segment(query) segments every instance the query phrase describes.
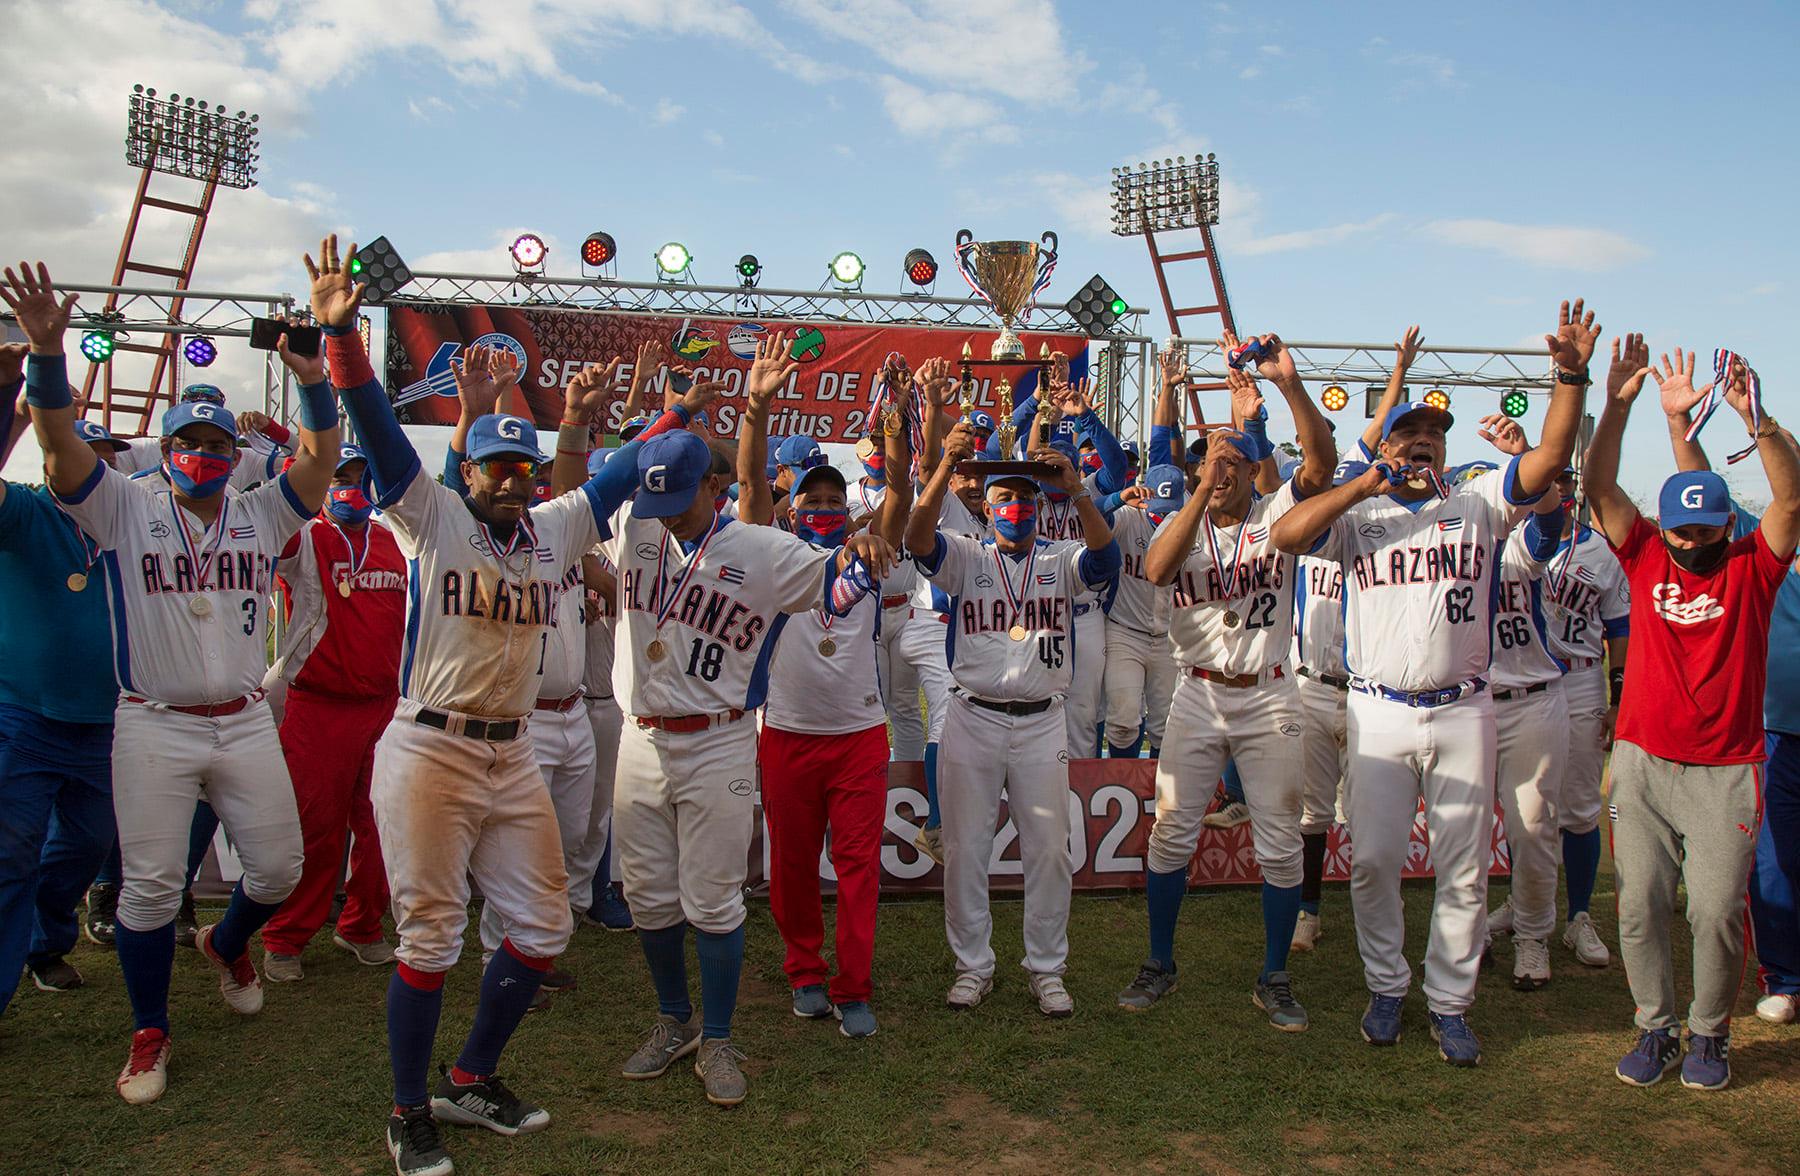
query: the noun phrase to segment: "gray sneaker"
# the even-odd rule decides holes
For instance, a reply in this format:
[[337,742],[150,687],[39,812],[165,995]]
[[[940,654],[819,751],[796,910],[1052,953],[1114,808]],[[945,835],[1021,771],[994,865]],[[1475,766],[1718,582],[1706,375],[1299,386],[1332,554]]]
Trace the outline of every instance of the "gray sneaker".
[[366,966],[382,966],[394,962],[396,957],[394,945],[381,938],[365,943],[354,943],[335,931],[331,940],[335,946],[354,955],[358,962]]
[[1132,983],[1119,994],[1117,1001],[1119,1007],[1131,1012],[1144,1012],[1163,997],[1175,992],[1179,984],[1174,966],[1165,969],[1158,960],[1151,959],[1144,962]]
[[659,1014],[656,1022],[646,1040],[627,1061],[622,1070],[622,1076],[628,1079],[654,1079],[664,1074],[673,1062],[693,1052],[699,1047],[701,1026],[693,1015],[685,1023],[665,1014]]
[[702,1079],[707,1099],[716,1105],[732,1106],[742,1102],[747,1094],[747,1083],[739,1064],[745,1060],[745,1055],[731,1044],[730,1038],[709,1038],[701,1040],[694,1068],[695,1073]]
[[1265,978],[1258,980],[1253,989],[1253,1004],[1267,1013],[1272,1026],[1285,1032],[1299,1032],[1308,1029],[1309,1021],[1306,1011],[1293,996],[1288,972],[1272,972]]
[[832,1015],[832,1004],[823,985],[814,984],[795,988],[792,992],[792,1011],[794,1016],[805,1019],[821,1019]]
[[872,1036],[877,1032],[877,1021],[867,1001],[855,1001],[835,1005],[833,1011],[840,1023],[840,1033],[844,1036],[852,1038],[860,1038]]
[[296,982],[304,978],[303,966],[300,956],[275,953],[265,950],[262,973],[264,980],[271,983]]

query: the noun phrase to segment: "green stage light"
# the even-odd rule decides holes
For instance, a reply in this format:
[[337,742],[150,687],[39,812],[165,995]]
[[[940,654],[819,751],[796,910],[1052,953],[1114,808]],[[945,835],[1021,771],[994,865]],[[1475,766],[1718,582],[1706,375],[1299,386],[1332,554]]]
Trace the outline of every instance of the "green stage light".
[[833,277],[841,284],[852,285],[860,282],[864,272],[864,262],[856,253],[845,251],[835,256],[830,263],[830,269]]
[[1505,394],[1501,402],[1501,411],[1510,418],[1518,418],[1526,415],[1529,409],[1529,399],[1526,393],[1515,388]]
[[114,333],[108,330],[97,330],[86,333],[81,340],[80,349],[83,355],[94,364],[108,361],[113,355],[116,344]]
[[690,267],[692,260],[692,255],[685,245],[678,242],[669,242],[658,249],[655,255],[656,264],[661,272],[668,275],[680,274]]

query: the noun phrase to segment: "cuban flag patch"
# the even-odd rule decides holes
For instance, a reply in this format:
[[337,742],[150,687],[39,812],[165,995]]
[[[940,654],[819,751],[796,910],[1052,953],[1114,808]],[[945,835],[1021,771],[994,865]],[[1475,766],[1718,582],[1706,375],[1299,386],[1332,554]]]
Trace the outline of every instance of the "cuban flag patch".
[[1046,574],[1040,573],[1035,575],[1037,584],[1041,586],[1053,585],[1056,580],[1056,573]]
[[229,536],[235,540],[253,540],[256,534],[254,525],[229,527]]
[[729,565],[724,565],[719,569],[718,578],[722,581],[732,584],[743,584],[745,579],[745,571]]
[[1267,527],[1252,529],[1249,533],[1248,538],[1248,542],[1252,544],[1258,544],[1263,542],[1267,539],[1269,532]]
[[1451,533],[1458,532],[1463,528],[1464,522],[1461,517],[1441,519],[1436,522],[1436,528],[1441,533]]

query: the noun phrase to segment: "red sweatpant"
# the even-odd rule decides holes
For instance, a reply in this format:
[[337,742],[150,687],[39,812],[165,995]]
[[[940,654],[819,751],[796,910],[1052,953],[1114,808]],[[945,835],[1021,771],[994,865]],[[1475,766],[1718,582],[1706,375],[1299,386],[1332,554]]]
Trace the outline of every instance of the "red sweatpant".
[[797,734],[767,727],[760,733],[759,758],[764,807],[770,838],[770,896],[772,913],[787,948],[784,969],[793,987],[826,983],[829,971],[822,957],[823,922],[819,863],[829,825],[831,861],[837,876],[836,975],[830,978],[830,998],[835,1004],[869,1000],[879,882],[879,864],[889,753],[885,725],[863,731],[844,735]]
[[393,715],[396,699],[346,700],[291,687],[279,736],[294,788],[304,843],[302,880],[262,931],[265,949],[276,954],[299,955],[327,917],[342,867],[346,833],[354,833],[346,890],[347,900],[337,923],[337,932],[352,943],[367,943],[382,936],[381,921],[390,899],[370,798],[374,746]]

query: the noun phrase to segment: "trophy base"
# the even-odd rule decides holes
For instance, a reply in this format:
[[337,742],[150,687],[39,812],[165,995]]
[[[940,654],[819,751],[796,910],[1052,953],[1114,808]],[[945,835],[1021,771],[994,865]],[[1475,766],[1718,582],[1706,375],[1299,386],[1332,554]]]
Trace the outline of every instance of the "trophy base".
[[1024,361],[1027,357],[1023,342],[1010,326],[1004,326],[990,348],[990,356],[991,360]]
[[1057,468],[1046,462],[1015,460],[966,460],[957,464],[955,472],[968,476],[990,477],[995,476],[1016,476],[1037,480],[1053,475]]

